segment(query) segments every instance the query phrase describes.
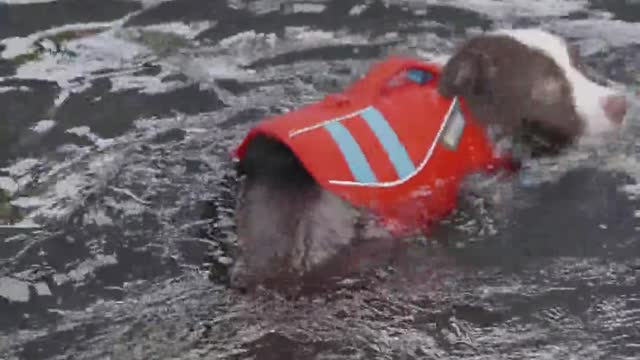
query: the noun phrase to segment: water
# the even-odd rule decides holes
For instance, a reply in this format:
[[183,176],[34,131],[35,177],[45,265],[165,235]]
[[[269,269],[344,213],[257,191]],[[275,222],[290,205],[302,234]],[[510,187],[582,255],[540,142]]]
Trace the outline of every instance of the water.
[[[579,43],[589,65],[625,89],[639,86],[640,4],[636,1],[435,1],[392,1],[388,9],[377,2],[336,0],[328,2],[170,0],[166,1],[99,1],[90,6],[83,1],[6,1],[0,4],[0,110],[0,184],[21,209],[16,227],[0,229],[0,359],[132,358],[307,359],[632,359],[640,357],[639,206],[637,128],[632,126],[621,140],[607,146],[578,148],[563,157],[530,165],[528,186],[515,189],[504,207],[493,208],[468,194],[465,210],[435,232],[433,241],[412,243],[391,265],[364,279],[353,279],[338,290],[294,301],[267,292],[243,295],[227,291],[216,275],[209,281],[205,255],[223,251],[234,240],[232,168],[228,152],[258,119],[282,112],[341,88],[387,53],[410,54],[435,59],[451,51],[461,36],[496,27],[543,25]],[[496,183],[483,190],[501,193]]]

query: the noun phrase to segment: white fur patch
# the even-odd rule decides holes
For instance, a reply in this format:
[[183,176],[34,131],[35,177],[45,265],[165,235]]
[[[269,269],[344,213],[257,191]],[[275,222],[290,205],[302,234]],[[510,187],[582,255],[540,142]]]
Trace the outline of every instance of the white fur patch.
[[576,111],[585,123],[585,135],[595,135],[612,131],[618,128],[607,118],[603,107],[603,103],[606,97],[615,94],[613,90],[599,85],[590,80],[572,65],[566,42],[560,37],[540,29],[508,29],[495,31],[494,34],[509,36],[533,49],[537,49],[550,57],[564,72],[572,89]]

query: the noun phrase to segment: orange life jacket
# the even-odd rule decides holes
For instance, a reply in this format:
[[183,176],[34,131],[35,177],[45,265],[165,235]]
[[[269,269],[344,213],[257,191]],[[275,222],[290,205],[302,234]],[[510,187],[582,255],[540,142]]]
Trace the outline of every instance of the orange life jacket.
[[451,213],[456,207],[459,186],[464,177],[472,173],[510,167],[512,163],[507,155],[497,155],[484,128],[470,113],[462,98],[445,98],[438,93],[437,84],[441,70],[439,66],[412,58],[391,57],[373,66],[369,72],[341,93],[329,95],[319,102],[307,105],[285,114],[266,119],[253,128],[237,149],[235,155],[241,159],[246,145],[258,132],[278,139],[292,150],[316,181],[325,189],[336,194],[356,207],[363,207],[382,217],[389,226],[396,225],[395,230],[416,228],[425,229],[435,221]]

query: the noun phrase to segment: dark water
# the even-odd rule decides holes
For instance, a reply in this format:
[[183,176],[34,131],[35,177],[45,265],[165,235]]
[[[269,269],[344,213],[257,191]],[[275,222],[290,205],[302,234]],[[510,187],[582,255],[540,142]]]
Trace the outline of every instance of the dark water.
[[471,205],[434,233],[435,241],[418,241],[370,278],[354,279],[339,290],[292,302],[269,293],[239,295],[208,279],[207,255],[219,256],[234,241],[232,168],[228,153],[254,122],[337,90],[364,72],[371,62],[393,52],[428,57],[447,54],[460,38],[472,32],[507,26],[545,26],[579,43],[590,67],[628,89],[639,85],[640,9],[638,1],[514,1],[390,2],[337,0],[320,2],[176,0],[161,2],[62,0],[27,4],[0,4],[0,36],[5,53],[0,60],[0,183],[15,204],[11,217],[0,208],[0,218],[19,220],[18,227],[0,228],[0,359],[192,359],[640,359],[640,249],[637,181],[640,177],[634,126],[617,142],[598,149],[577,149],[563,158],[533,165],[528,174],[534,184],[509,189],[517,194],[502,208],[490,208],[466,198]]

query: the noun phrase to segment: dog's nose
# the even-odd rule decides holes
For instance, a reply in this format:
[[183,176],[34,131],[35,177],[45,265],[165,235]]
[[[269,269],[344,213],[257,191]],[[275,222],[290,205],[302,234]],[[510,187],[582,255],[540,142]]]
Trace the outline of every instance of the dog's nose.
[[611,95],[604,99],[603,107],[606,115],[613,123],[618,124],[622,123],[627,111],[627,102],[624,96],[620,95]]

